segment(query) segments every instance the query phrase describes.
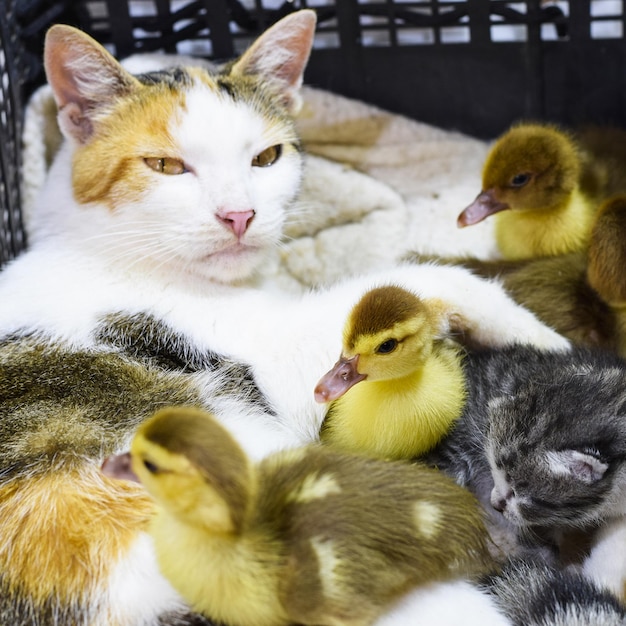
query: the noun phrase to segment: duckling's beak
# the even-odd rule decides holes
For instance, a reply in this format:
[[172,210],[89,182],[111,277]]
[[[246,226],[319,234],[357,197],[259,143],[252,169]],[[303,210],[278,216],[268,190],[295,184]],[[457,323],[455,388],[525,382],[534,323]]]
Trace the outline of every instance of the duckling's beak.
[[343,395],[353,386],[366,378],[366,375],[359,373],[357,368],[359,355],[358,354],[351,358],[341,357],[331,370],[322,377],[315,388],[314,394],[316,402],[323,403],[335,400]]
[[495,193],[493,189],[489,189],[480,193],[476,198],[472,204],[465,208],[457,218],[457,226],[461,228],[469,225],[473,225],[482,221],[489,216],[498,212],[509,209],[509,205],[498,201],[495,197]]
[[130,453],[122,453],[124,454],[112,455],[105,459],[102,465],[101,470],[106,476],[117,479],[123,480],[127,480],[135,482],[140,482],[138,477],[132,469],[131,462],[131,457]]

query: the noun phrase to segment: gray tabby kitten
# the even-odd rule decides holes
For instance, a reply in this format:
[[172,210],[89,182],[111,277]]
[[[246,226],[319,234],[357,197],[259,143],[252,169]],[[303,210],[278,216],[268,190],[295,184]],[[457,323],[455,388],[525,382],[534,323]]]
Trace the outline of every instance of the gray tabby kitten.
[[483,580],[480,586],[483,591],[494,598],[497,607],[510,621],[512,626],[623,626],[626,622],[626,609],[610,592],[598,588],[581,574],[570,571],[562,571],[541,563],[513,561],[506,564],[501,572]]
[[466,355],[465,367],[468,383],[468,400],[462,416],[451,433],[427,459],[476,493],[488,512],[493,539],[505,554],[523,554],[529,549],[540,548],[541,556],[548,557],[542,547],[556,548],[564,531],[591,528],[608,518],[626,513],[626,363],[612,354],[578,348],[569,353],[546,353],[527,347],[515,346],[507,349],[479,351]]

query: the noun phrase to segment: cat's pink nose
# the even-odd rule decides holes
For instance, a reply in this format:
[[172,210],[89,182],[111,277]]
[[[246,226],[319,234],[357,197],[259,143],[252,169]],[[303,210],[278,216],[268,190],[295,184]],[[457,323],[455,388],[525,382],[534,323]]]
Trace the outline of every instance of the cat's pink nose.
[[246,211],[237,211],[219,212],[216,214],[219,221],[229,228],[236,236],[239,241],[247,229],[255,214],[255,210],[248,210]]
[[494,486],[492,490],[490,498],[492,507],[497,511],[503,513],[507,507],[508,500],[513,496],[513,489],[508,488],[505,494],[501,494],[498,489]]

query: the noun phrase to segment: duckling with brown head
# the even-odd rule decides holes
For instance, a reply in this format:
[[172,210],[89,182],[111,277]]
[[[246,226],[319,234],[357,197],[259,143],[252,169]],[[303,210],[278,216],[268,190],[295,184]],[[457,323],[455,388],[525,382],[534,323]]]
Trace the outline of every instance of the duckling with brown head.
[[605,140],[608,135],[600,130],[590,129],[576,136],[552,125],[535,123],[519,123],[507,131],[494,143],[483,166],[481,194],[458,216],[457,224],[461,227],[475,224],[496,213],[496,241],[503,258],[515,260],[563,254],[581,250],[587,245],[596,209],[601,201],[624,186],[624,175],[619,171],[626,166],[626,161],[620,163],[621,156]]
[[374,288],[367,292],[354,307],[344,328],[341,357],[332,369],[321,378],[315,389],[316,401],[331,403],[321,431],[321,440],[339,449],[395,459],[411,458],[429,451],[448,432],[463,410],[465,396],[465,378],[463,373],[460,346],[441,336],[442,310],[433,302],[426,302],[404,288],[390,285]]
[[475,497],[441,472],[422,465],[403,462],[389,462],[356,455],[341,454],[319,444],[277,453],[254,465],[228,431],[210,414],[193,408],[179,407],[161,410],[139,428],[131,447],[132,468],[158,505],[152,528],[160,568],[176,589],[199,613],[234,626],[285,626],[293,624],[324,626],[367,626],[404,593],[414,587],[435,581],[477,576],[492,568],[482,514]]

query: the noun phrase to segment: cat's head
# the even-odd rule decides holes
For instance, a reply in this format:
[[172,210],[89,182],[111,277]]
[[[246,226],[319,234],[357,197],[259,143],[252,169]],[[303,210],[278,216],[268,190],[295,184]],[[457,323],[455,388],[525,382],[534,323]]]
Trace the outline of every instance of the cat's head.
[[492,506],[517,526],[555,526],[582,527],[610,516],[626,512],[626,366],[597,368],[573,364],[524,382],[516,393],[498,398],[489,404],[489,427],[487,439],[487,454],[494,482],[491,498]]
[[[126,71],[100,44],[74,28],[58,25],[48,31],[45,48],[45,69],[59,110],[58,119],[71,158],[71,193],[73,207],[59,206],[54,209],[63,229],[76,232],[91,245],[109,250],[111,258],[131,266],[139,262],[224,282],[236,281],[252,274],[268,251],[280,242],[285,217],[299,190],[302,171],[302,155],[293,117],[299,106],[299,90],[312,43],[315,26],[315,12],[306,10],[290,14],[261,35],[240,58],[211,73],[206,67],[179,67],[135,76]],[[64,196],[48,186],[43,204]],[[51,178],[67,178],[69,188],[70,172],[58,166]]]

